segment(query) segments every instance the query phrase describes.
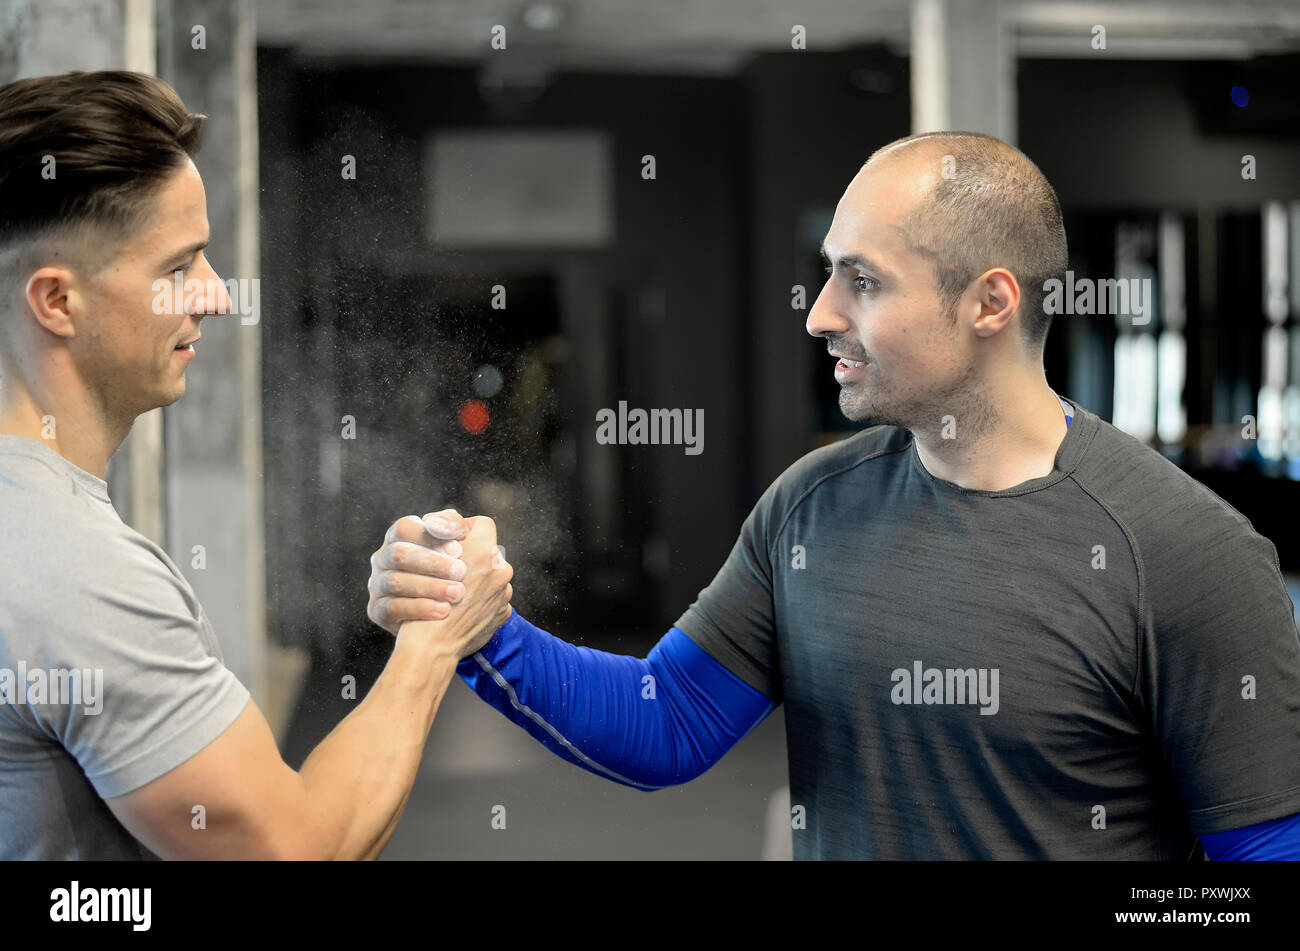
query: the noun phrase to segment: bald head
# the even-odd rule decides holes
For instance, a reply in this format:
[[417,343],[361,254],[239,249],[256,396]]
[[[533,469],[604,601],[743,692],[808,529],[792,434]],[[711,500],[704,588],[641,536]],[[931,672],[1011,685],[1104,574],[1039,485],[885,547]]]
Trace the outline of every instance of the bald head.
[[1002,267],[1014,274],[1022,292],[1019,313],[1023,338],[1031,349],[1040,351],[1051,321],[1043,309],[1044,281],[1062,276],[1067,264],[1067,246],[1057,195],[1035,164],[1017,149],[993,137],[972,132],[938,132],[912,136],[894,141],[874,152],[860,174],[886,178],[899,203],[893,229],[910,250],[932,261],[944,311],[952,311],[971,281],[991,268]]

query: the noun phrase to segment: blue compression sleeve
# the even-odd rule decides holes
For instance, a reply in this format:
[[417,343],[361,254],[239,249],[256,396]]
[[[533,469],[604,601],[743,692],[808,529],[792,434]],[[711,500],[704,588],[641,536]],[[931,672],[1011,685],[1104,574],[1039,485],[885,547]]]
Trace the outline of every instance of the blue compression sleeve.
[[557,755],[605,778],[646,791],[683,783],[700,775],[776,708],[773,702],[725,668],[674,626],[643,659],[572,645],[532,625],[515,612],[479,653],[459,663],[458,674],[477,694]]
[[1220,833],[1199,836],[1208,858],[1215,861],[1248,860],[1262,861],[1271,860],[1300,860],[1300,814],[1290,816]]

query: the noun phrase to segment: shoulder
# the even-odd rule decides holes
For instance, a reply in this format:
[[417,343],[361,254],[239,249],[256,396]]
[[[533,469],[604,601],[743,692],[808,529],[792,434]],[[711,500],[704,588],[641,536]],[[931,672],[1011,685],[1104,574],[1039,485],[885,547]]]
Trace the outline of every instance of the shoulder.
[[15,650],[22,648],[35,656],[60,655],[97,651],[127,634],[138,643],[155,631],[165,639],[202,628],[202,609],[192,589],[156,544],[122,522],[110,509],[90,506],[72,497],[50,497],[38,492],[28,508],[2,519],[4,531],[0,533],[0,569],[24,580],[0,606],[0,623]]
[[1282,585],[1275,548],[1237,509],[1153,448],[1100,419],[1088,453],[1073,474],[1076,481],[1128,536],[1144,573],[1144,581],[1155,594],[1183,597],[1193,588],[1213,588],[1242,582],[1244,576],[1270,590]]
[[1199,531],[1213,530],[1234,532],[1251,531],[1251,523],[1226,501],[1153,448],[1099,418],[1096,431],[1087,455],[1074,472],[1075,479],[1097,502],[1110,510],[1115,518],[1149,539],[1165,540]]
[[849,437],[811,451],[792,463],[772,485],[780,494],[803,493],[824,481],[871,463],[875,460],[893,457],[910,445],[911,437],[907,431],[894,426],[873,426]]
[[870,427],[849,437],[811,451],[793,462],[764,492],[755,509],[755,515],[768,522],[768,528],[776,529],[795,508],[808,499],[822,486],[835,479],[870,470],[874,466],[889,466],[897,463],[911,443],[911,435],[904,429],[884,425]]
[[34,499],[19,518],[31,531],[0,539],[8,561],[21,561],[25,572],[43,577],[53,576],[88,585],[101,580],[123,585],[147,585],[152,581],[167,587],[184,588],[187,584],[176,572],[164,551],[155,543],[127,524],[107,505],[88,505],[85,499],[74,496],[51,497],[42,495]]

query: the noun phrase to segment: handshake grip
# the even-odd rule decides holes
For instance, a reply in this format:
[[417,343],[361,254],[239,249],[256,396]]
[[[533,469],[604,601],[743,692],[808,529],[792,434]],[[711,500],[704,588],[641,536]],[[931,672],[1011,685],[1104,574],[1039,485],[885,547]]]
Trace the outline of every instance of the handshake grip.
[[[484,646],[511,615],[513,569],[497,541],[495,521],[486,516],[461,517],[449,509],[439,525],[449,525],[447,534],[432,535],[423,522],[410,516],[396,522],[383,548],[372,558],[371,619],[399,635],[434,638],[459,659],[470,657]],[[436,602],[420,597],[433,591],[427,585],[443,584],[446,591],[447,583],[434,580],[458,576],[464,592],[450,604],[450,611],[441,617],[427,607]],[[387,610],[377,608],[375,590],[412,592],[416,598],[387,598]],[[384,624],[378,615],[388,615]],[[453,559],[458,557],[462,570]]]

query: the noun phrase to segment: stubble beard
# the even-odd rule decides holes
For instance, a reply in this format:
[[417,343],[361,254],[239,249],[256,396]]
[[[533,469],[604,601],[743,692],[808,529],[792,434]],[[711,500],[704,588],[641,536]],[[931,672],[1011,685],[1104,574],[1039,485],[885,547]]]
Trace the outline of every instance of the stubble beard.
[[922,393],[900,400],[893,389],[859,383],[842,385],[839,397],[841,411],[850,421],[872,425],[887,425],[903,428],[928,441],[942,441],[946,428],[955,433],[955,438],[946,440],[951,443],[967,443],[978,438],[995,424],[997,414],[985,386],[973,365],[968,367],[951,383],[938,392]]

